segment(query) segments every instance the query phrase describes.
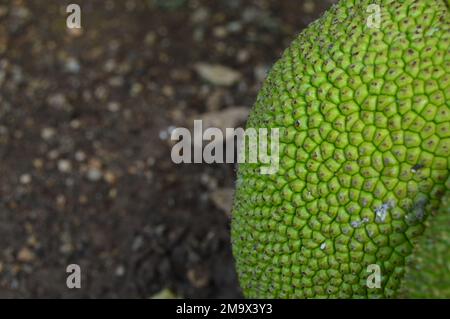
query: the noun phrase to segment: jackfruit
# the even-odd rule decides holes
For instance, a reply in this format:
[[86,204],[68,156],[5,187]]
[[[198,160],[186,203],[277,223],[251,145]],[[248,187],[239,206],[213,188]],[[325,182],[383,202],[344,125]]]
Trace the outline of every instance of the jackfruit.
[[[261,174],[262,163],[241,163],[238,170],[231,225],[232,244],[239,281],[245,296],[261,298],[399,298],[408,261],[433,214],[439,208],[442,196],[449,188],[445,183],[449,175],[450,133],[450,19],[448,2],[441,0],[342,0],[300,33],[269,73],[248,119],[247,128],[279,128],[279,168],[275,174]],[[369,285],[370,268],[374,264],[379,270],[379,285]],[[440,229],[448,236],[449,228]]]
[[[436,216],[428,219],[426,223],[427,228],[422,236],[420,236],[415,244],[413,253],[408,257],[406,267],[406,273],[401,285],[400,296],[407,298],[441,298],[450,299],[450,218],[450,191],[447,191],[442,200],[441,206],[438,211]],[[447,186],[450,188],[450,179]]]

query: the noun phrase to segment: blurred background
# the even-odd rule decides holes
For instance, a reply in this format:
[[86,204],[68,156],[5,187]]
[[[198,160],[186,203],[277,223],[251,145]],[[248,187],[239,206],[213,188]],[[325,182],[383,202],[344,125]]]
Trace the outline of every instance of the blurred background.
[[[194,119],[214,120],[216,126],[242,126],[268,70],[298,33],[336,0],[82,0],[64,1],[0,0],[0,298],[29,297],[150,298],[161,295],[191,298],[241,297],[232,259],[229,235],[229,226],[236,167],[229,164],[172,164],[170,133],[174,127],[191,127]],[[66,266],[73,263],[80,265],[82,272],[82,289],[68,289],[66,285]],[[70,3],[80,4],[82,29],[68,29],[66,7]]]

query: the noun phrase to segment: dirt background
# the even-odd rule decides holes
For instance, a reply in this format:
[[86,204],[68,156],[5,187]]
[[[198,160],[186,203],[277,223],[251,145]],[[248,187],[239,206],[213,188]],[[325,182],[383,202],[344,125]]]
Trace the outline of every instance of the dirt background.
[[[127,298],[149,298],[158,295],[194,298],[241,297],[233,264],[229,235],[229,211],[231,207],[235,167],[229,164],[174,164],[171,160],[170,131],[177,126],[190,127],[195,119],[214,120],[217,125],[242,125],[267,71],[299,31],[320,15],[335,1],[263,0],[146,0],[62,1],[0,0],[0,297]],[[66,5],[74,2],[81,6],[82,30],[71,30],[66,27]],[[66,266],[72,263],[80,264],[82,271],[82,289],[66,288]]]

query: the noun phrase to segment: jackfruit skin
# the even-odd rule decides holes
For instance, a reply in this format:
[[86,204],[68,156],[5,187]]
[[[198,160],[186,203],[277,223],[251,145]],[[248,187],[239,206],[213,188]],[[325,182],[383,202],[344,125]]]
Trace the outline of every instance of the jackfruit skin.
[[[423,298],[446,299],[450,299],[450,197],[450,191],[447,192],[442,199],[441,206],[437,212],[436,216],[432,216],[427,220],[425,233],[417,239],[413,252],[407,259],[406,273],[401,285],[401,296],[405,298],[423,299]],[[450,179],[447,184],[450,189]]]
[[[445,182],[449,174],[450,126],[450,60],[449,47],[450,21],[447,1],[416,0],[402,1],[340,1],[302,32],[273,67],[258,96],[247,123],[247,128],[280,128],[280,166],[277,174],[265,175],[260,173],[260,164],[239,164],[231,225],[232,244],[239,281],[245,296],[254,298],[399,298],[399,289],[405,273],[406,258],[413,252],[415,240],[423,234],[430,213],[439,208],[441,198],[447,189]],[[381,288],[367,288],[367,265],[377,264],[381,271]],[[369,28],[366,23],[369,16],[367,9],[372,2],[381,6],[381,28]]]

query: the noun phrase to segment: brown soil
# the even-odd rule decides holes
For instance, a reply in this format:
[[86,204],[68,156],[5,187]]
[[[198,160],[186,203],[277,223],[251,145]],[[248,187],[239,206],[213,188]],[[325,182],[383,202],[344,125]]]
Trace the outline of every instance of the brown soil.
[[[0,297],[55,297],[148,298],[166,288],[181,297],[198,298],[241,297],[230,248],[228,204],[212,200],[212,193],[233,188],[234,165],[173,164],[170,158],[170,144],[166,137],[168,127],[189,125],[187,119],[238,106],[251,107],[266,70],[301,29],[321,14],[333,1],[263,0],[172,0],[76,1],[82,8],[82,32],[70,32],[66,27],[65,1],[2,0],[0,4]],[[239,72],[241,77],[238,83],[223,87],[205,82],[196,72],[194,65],[199,62],[224,65]],[[82,290],[66,288],[66,266],[72,263],[80,264],[82,271]]]

